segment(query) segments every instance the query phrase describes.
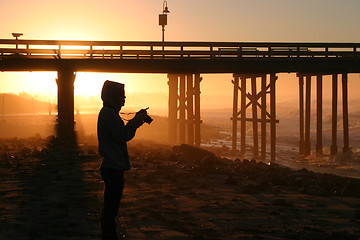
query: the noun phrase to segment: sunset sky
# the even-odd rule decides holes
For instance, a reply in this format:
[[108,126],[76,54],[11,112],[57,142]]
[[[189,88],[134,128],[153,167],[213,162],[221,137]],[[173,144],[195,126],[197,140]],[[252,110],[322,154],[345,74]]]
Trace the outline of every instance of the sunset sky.
[[[360,0],[303,0],[299,1],[279,0],[168,0],[169,14],[164,40],[173,41],[229,41],[240,42],[249,41],[300,42],[360,42],[360,33],[358,24],[360,23]],[[64,0],[60,1],[48,0],[0,0],[0,39],[12,38],[11,32],[24,32],[23,39],[119,40],[161,41],[161,28],[158,24],[158,14],[162,12],[163,0],[97,0]],[[75,95],[98,96],[103,82],[107,79],[124,82],[128,93],[133,94],[142,92],[166,99],[168,89],[166,75],[122,74],[78,73],[75,84]],[[56,72],[9,73],[0,73],[0,92],[27,92],[44,99],[56,99]],[[226,75],[204,75],[201,87],[203,107],[227,108],[232,106],[232,93],[231,74]],[[278,102],[297,95],[297,84],[295,75],[282,74],[278,82]],[[359,74],[355,74],[349,77],[350,97],[357,97],[356,92],[360,91]],[[284,90],[290,87],[294,89],[294,94]],[[166,101],[163,106],[168,106]]]

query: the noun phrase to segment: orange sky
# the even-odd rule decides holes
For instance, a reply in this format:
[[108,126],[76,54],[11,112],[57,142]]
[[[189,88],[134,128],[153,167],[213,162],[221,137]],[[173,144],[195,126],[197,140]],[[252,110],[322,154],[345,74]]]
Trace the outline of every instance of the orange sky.
[[[227,0],[223,1],[213,0],[168,0],[168,6],[170,11],[164,39],[172,41],[279,41],[302,42],[360,42],[360,31],[356,31],[360,18],[358,11],[360,7],[360,1],[356,0],[339,1],[335,0],[305,0],[299,1],[277,0]],[[63,39],[86,40],[150,40],[161,41],[161,28],[158,24],[158,15],[162,10],[163,0],[138,0],[134,1],[116,0],[95,1],[91,0],[62,1],[46,0],[0,0],[0,38],[12,38],[11,32],[24,32],[23,39]],[[165,74],[150,75],[142,74],[120,74],[78,73],[75,84],[75,95],[98,96],[103,82],[108,79],[126,83],[126,88],[129,93],[141,92],[155,95],[167,95],[167,80]],[[57,92],[55,83],[56,73],[0,73],[0,92],[20,92],[25,91],[44,99],[51,99],[55,101]],[[202,99],[202,107],[209,108],[227,108],[232,106],[232,93],[231,74],[225,75],[205,75],[201,85]],[[278,101],[284,101],[289,98],[296,98],[297,90],[297,82],[293,75],[283,74],[279,79],[277,86]],[[349,78],[350,90],[350,97],[356,97],[359,88],[359,74],[355,74]],[[167,102],[161,103],[164,99],[160,97],[155,105],[167,107]],[[288,88],[294,89],[290,95]]]

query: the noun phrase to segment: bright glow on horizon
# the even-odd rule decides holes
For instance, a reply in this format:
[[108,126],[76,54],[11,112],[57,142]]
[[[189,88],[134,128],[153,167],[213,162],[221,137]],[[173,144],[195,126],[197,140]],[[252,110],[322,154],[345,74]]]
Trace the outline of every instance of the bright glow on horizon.
[[[94,96],[100,96],[102,87],[104,81],[109,80],[124,83],[126,92],[128,93],[139,92],[167,92],[167,79],[166,74],[138,74],[116,73],[77,72],[74,84],[74,95],[87,97]],[[12,79],[9,81],[0,80],[0,92],[7,93],[13,93],[17,94],[22,92],[26,92],[33,95],[37,93],[44,96],[57,96],[57,86],[56,82],[57,76],[57,72],[4,72],[0,74],[0,79]]]
[[119,82],[125,84],[125,93],[144,92],[154,93],[159,92],[167,92],[167,81],[166,74],[139,74],[117,73],[105,73],[83,72],[78,72],[76,75],[76,79],[74,84],[75,90],[74,88],[75,95],[80,95],[88,97],[91,96],[100,96],[103,83],[108,80]]
[[[39,95],[45,98],[50,99],[55,99],[57,94],[57,86],[56,82],[57,74],[56,72],[5,72],[0,74],[0,91],[4,93],[13,93],[17,94],[22,92],[26,92],[32,95]],[[6,78],[8,80],[2,80]]]

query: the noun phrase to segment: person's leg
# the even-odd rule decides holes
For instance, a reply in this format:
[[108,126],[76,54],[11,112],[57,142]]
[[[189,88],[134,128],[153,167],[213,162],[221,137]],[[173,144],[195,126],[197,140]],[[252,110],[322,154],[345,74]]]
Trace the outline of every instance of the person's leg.
[[115,218],[117,215],[121,197],[122,195],[124,183],[124,178],[123,171],[114,170],[108,169],[101,169],[101,175],[103,180],[105,184],[104,197],[104,204],[102,212],[101,220],[102,234],[102,239],[117,239],[116,227],[117,229]]

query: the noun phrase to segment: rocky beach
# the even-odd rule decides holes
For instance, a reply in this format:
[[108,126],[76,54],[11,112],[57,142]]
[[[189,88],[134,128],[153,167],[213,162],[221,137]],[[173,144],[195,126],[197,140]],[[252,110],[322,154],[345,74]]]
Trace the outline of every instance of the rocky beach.
[[[276,163],[269,164],[249,159],[229,159],[204,149],[197,148],[187,145],[170,146],[149,141],[133,141],[128,145],[133,168],[125,174],[125,187],[118,220],[121,226],[118,230],[125,239],[358,239],[360,235],[360,180],[323,173],[318,173],[304,169],[295,170]],[[36,137],[26,138],[5,138],[0,140],[1,153],[0,166],[0,239],[100,239],[100,216],[104,184],[101,179],[98,168],[101,160],[93,139],[86,144],[78,144],[74,142],[65,142],[53,137]]]

